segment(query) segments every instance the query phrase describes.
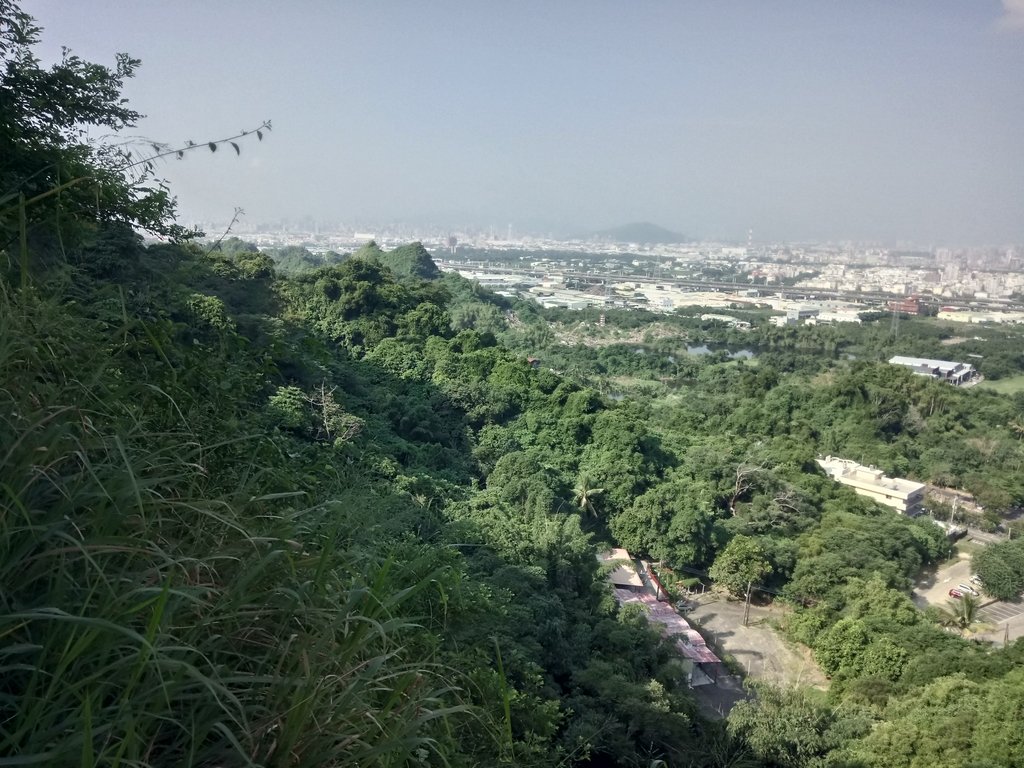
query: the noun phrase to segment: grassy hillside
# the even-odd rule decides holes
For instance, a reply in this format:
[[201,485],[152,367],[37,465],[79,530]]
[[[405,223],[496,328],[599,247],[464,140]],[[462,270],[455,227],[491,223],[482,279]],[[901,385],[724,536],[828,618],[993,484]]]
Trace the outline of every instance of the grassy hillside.
[[[673,356],[685,333],[715,333],[717,328],[676,322],[680,335],[600,347],[559,345],[552,313],[501,298],[437,269],[419,243],[386,252],[371,244],[346,258],[319,258],[300,250],[271,257],[238,240],[200,248],[174,220],[173,202],[145,164],[83,136],[82,127],[128,128],[139,118],[119,96],[138,63],[123,57],[113,70],[70,58],[46,70],[30,55],[38,33],[15,5],[0,3],[0,158],[0,659],[0,763],[93,766],[727,766],[1020,765],[1021,643],[994,652],[959,636],[970,617],[920,612],[907,596],[916,574],[949,552],[935,525],[900,517],[827,480],[813,461],[817,451],[836,452],[972,488],[994,510],[1019,501],[1019,397],[946,388],[884,365],[839,356],[847,341],[829,330],[755,329],[758,367],[717,352],[698,362]],[[700,717],[676,653],[636,611],[616,606],[595,560],[596,547],[618,542],[679,568],[708,571],[735,593],[740,569],[794,607],[784,632],[811,649],[832,683],[828,694],[762,689],[725,723]],[[650,376],[660,387],[617,402],[602,396],[612,376]],[[1020,349],[1005,337],[995,370],[1016,371]],[[644,317],[609,314],[634,329]],[[139,231],[169,240],[146,247]],[[856,342],[875,350],[871,328]]]

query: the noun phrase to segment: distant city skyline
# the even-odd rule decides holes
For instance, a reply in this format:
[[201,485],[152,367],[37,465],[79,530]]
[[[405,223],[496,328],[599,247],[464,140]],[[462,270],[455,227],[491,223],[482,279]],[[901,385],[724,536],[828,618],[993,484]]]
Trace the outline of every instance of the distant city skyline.
[[646,220],[696,239],[744,242],[750,229],[761,242],[816,240],[955,245],[1024,244],[1024,0],[917,0],[824,4],[810,0],[705,3],[611,2],[516,3],[274,2],[230,0],[215,3],[30,0],[22,4],[44,29],[40,56],[54,61],[64,45],[81,57],[110,65],[119,50],[144,61],[125,93],[146,118],[134,133],[159,142],[210,141],[271,119],[275,128],[264,142],[242,141],[240,158],[230,151],[165,162],[160,169],[179,201],[183,221],[226,221],[239,206],[250,223],[305,216],[328,221],[387,222],[573,235]]

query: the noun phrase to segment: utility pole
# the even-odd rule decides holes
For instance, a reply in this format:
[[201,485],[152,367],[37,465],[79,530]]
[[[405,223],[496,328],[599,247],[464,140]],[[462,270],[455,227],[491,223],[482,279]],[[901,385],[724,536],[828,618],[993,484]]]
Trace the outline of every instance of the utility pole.
[[750,601],[751,595],[752,581],[748,581],[745,606],[743,620],[743,626],[747,626],[749,621]]

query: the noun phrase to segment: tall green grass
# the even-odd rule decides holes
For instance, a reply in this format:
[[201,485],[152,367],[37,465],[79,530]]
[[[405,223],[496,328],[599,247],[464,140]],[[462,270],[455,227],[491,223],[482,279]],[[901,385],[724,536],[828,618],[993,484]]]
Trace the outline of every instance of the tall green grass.
[[132,381],[112,353],[125,329],[107,329],[110,344],[97,344],[97,330],[27,290],[15,295],[5,288],[0,302],[0,765],[167,766],[288,766],[444,764],[459,725],[470,713],[450,672],[410,651],[420,630],[404,609],[419,587],[400,589],[389,565],[365,553],[333,548],[332,542],[343,541],[336,516],[304,499],[300,488],[261,494],[253,487],[218,487],[217,444],[201,444],[196,426],[182,422],[177,430],[152,431],[144,412],[173,397],[150,383]]

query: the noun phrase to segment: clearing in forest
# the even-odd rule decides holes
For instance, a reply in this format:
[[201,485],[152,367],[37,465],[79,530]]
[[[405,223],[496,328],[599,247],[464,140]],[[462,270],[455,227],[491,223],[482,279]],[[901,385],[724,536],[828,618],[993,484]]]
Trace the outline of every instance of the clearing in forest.
[[686,617],[699,627],[711,645],[725,655],[733,657],[745,676],[755,680],[762,680],[783,687],[798,685],[811,686],[823,689],[828,688],[828,681],[814,660],[809,649],[799,647],[785,640],[772,626],[772,619],[781,619],[786,610],[783,606],[751,606],[748,626],[743,626],[744,602],[727,599],[721,595],[710,593],[698,598],[693,608],[686,613]]

